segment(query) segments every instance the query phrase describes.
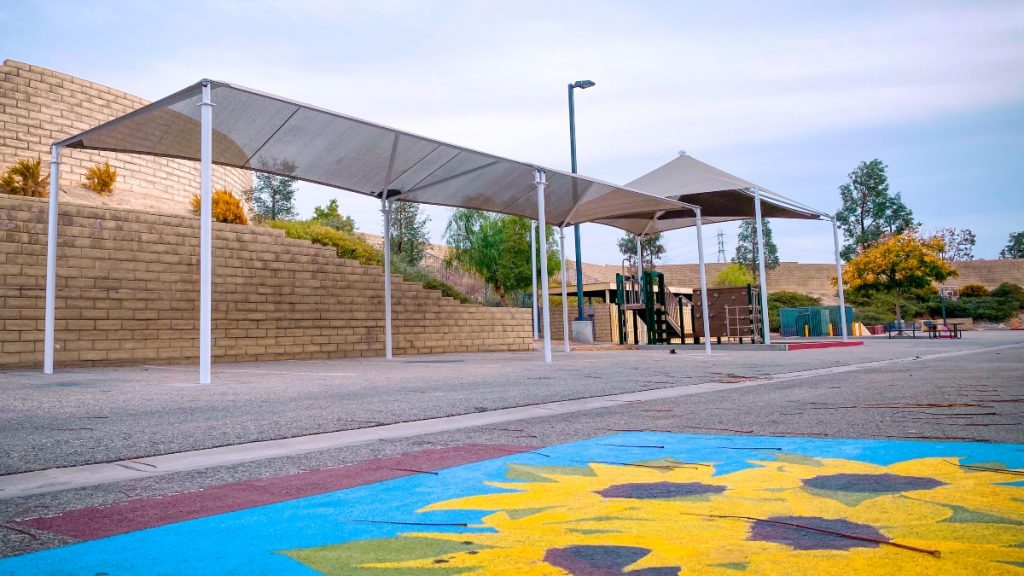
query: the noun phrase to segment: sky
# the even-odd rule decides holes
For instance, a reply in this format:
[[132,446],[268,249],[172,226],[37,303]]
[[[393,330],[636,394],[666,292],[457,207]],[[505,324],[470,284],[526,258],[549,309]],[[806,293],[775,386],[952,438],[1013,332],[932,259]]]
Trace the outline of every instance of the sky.
[[[285,0],[142,2],[24,1],[0,0],[0,56],[51,68],[155,100],[206,77],[228,81],[455,144],[558,169],[570,169],[566,84],[590,78],[597,86],[575,94],[579,173],[623,185],[670,160],[682,151],[743,178],[829,213],[839,208],[838,188],[860,162],[878,158],[887,164],[891,191],[899,192],[927,233],[942,227],[971,228],[977,236],[976,258],[995,258],[1010,234],[1024,226],[1024,2],[946,1],[855,2],[623,1]],[[827,222],[775,221],[771,224],[782,261],[829,262],[834,258],[831,226]],[[362,231],[380,233],[379,201],[347,192],[302,183],[296,202],[302,218],[334,197]],[[583,261],[619,265],[616,229],[586,224],[582,226]],[[664,263],[697,261],[694,230],[666,233]],[[734,254],[737,225],[731,223],[704,228],[709,262],[717,260],[718,234],[721,230],[728,259]],[[424,206],[432,241],[441,244],[450,209]]]

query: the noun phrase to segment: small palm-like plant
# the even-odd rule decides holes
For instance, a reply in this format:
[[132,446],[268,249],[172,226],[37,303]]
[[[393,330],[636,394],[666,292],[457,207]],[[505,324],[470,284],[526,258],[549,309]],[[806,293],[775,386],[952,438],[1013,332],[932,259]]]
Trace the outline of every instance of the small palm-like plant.
[[0,193],[40,198],[48,197],[49,175],[43,177],[41,173],[41,160],[38,158],[34,160],[23,159],[8,168],[0,178]]
[[[219,222],[239,224],[248,224],[248,219],[244,209],[240,200],[229,191],[225,189],[218,189],[213,191],[212,200],[212,205],[213,219]],[[199,215],[201,210],[201,202],[199,194],[194,194],[191,201],[191,207],[194,213]]]
[[112,194],[118,175],[117,171],[110,166],[109,162],[105,162],[101,165],[96,165],[88,169],[85,176],[86,187],[101,194]]

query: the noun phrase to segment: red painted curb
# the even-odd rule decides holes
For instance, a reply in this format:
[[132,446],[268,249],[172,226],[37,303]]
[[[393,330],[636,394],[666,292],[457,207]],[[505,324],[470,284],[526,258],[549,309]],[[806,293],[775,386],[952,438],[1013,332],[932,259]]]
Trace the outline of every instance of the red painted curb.
[[809,349],[835,348],[861,346],[865,344],[862,340],[857,341],[837,342],[811,342],[786,344],[787,348],[787,351],[791,351]]
[[360,486],[411,475],[421,471],[432,471],[531,450],[536,447],[516,445],[467,444],[458,446],[425,450],[328,469],[306,471],[279,477],[263,478],[226,484],[192,492],[131,500],[106,506],[79,509],[52,516],[19,521],[15,524],[81,540],[91,540],[168,524]]

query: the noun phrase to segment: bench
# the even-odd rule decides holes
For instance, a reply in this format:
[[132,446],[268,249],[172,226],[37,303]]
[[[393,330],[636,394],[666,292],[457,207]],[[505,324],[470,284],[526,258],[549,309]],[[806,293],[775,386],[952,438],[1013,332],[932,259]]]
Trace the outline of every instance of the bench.
[[889,340],[895,336],[900,337],[905,337],[909,331],[912,338],[916,339],[916,333],[920,331],[926,331],[919,323],[915,322],[908,323],[898,321],[888,324],[886,328]]

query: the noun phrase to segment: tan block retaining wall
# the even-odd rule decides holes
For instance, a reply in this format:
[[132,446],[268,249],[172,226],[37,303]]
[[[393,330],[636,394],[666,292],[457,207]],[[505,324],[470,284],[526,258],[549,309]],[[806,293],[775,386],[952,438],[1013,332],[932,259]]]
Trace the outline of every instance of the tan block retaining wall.
[[[139,97],[62,73],[12,60],[6,60],[0,67],[0,171],[20,160],[42,158],[44,174],[49,172],[50,144],[76,134],[134,110],[148,103]],[[199,163],[150,156],[67,149],[62,152],[61,180],[61,201],[99,206],[135,209],[182,215],[190,213],[189,201],[199,186]],[[82,187],[87,169],[108,160],[119,176],[112,196],[103,196]],[[214,187],[228,189],[237,195],[252,186],[252,175],[248,171],[215,166],[213,172]]]
[[[63,204],[60,211],[56,322],[57,366],[195,362],[198,352],[198,219]],[[239,361],[384,355],[383,269],[338,258],[333,249],[287,238],[279,230],[214,223],[213,355],[216,361]],[[0,195],[0,367],[42,366],[46,238],[46,201]],[[395,275],[393,285],[394,350],[396,354],[530,350],[532,333],[530,310],[464,305]]]

